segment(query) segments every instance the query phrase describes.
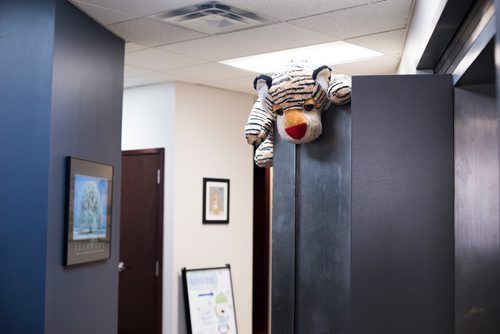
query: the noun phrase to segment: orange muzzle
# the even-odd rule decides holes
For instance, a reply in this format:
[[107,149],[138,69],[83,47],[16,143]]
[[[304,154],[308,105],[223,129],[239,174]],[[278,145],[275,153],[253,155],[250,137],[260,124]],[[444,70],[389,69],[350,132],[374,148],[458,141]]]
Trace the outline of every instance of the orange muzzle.
[[284,127],[287,134],[291,137],[297,140],[303,138],[307,131],[308,126],[306,120],[304,116],[304,112],[300,109],[292,109],[286,111],[284,115]]

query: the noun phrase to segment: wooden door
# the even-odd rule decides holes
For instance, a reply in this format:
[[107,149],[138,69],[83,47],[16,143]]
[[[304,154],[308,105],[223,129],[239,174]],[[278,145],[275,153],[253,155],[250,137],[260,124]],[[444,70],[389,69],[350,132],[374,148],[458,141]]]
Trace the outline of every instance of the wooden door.
[[119,319],[118,330],[119,334],[161,334],[162,280],[163,200],[163,184],[162,180],[164,153],[163,149],[124,151],[122,155],[122,181],[121,204],[120,249],[119,306]]

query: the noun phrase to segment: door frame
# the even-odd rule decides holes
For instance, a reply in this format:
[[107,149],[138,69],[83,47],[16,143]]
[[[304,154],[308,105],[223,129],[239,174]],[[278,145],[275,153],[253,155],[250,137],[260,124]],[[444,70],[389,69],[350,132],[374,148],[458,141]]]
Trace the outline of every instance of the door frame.
[[252,326],[254,333],[270,333],[270,291],[271,285],[270,281],[271,263],[271,177],[271,173],[269,168],[262,168],[253,164],[253,174],[254,178],[253,185],[253,251],[252,316]]
[[[163,243],[164,236],[163,235],[164,227],[163,229],[164,219],[164,176],[165,154],[165,148],[153,148],[151,149],[125,150],[122,151],[122,157],[127,156],[155,155],[159,155],[160,159],[159,182],[160,187],[159,191],[158,202],[157,223],[156,221],[157,231],[156,238],[158,255],[159,269],[158,267],[159,274],[156,287],[159,293],[158,304],[156,307],[156,315],[159,320],[157,324],[157,333],[162,334],[162,326],[163,320],[162,316],[163,296]],[[120,230],[121,228],[121,221],[120,223]]]

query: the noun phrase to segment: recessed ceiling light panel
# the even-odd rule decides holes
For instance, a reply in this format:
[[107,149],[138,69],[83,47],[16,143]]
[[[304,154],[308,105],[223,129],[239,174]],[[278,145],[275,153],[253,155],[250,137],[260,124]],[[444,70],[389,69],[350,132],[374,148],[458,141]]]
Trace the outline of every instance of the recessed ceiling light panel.
[[217,1],[211,1],[158,14],[150,17],[172,24],[204,33],[213,35],[252,28],[274,22],[270,19],[251,12],[227,5]]
[[331,65],[361,61],[384,55],[382,53],[346,42],[342,41],[336,42],[326,43],[262,54],[220,61],[219,63],[258,73],[270,73],[280,69],[289,62],[307,62],[313,67],[324,65]]

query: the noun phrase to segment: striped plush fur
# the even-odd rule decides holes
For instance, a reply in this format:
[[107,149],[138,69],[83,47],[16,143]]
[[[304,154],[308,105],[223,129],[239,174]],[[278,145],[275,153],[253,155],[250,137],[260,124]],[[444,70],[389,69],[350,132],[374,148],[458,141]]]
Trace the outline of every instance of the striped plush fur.
[[274,119],[272,115],[266,111],[259,97],[253,106],[248,118],[248,120],[244,130],[245,136],[248,143],[257,147],[254,157],[255,163],[260,167],[272,167],[273,149],[274,142],[273,141],[273,129]]
[[329,100],[335,104],[340,105],[350,102],[351,98],[351,79],[348,75],[339,74],[337,75],[333,75],[330,81],[330,85],[327,90],[327,95]]
[[273,163],[273,149],[274,145],[273,132],[271,131],[265,141],[260,144],[256,150],[254,156],[254,161],[257,166],[265,168],[272,167]]
[[267,137],[270,132],[272,132],[274,120],[272,116],[268,113],[266,111],[259,97],[254,104],[248,118],[247,123],[244,129],[244,133],[248,144],[256,146],[260,145]]
[[290,109],[302,109],[304,101],[310,98],[314,98],[319,108],[322,109],[328,102],[325,91],[321,89],[320,85],[316,83],[313,77],[313,70],[298,64],[291,63],[281,71],[274,73],[272,80],[272,85],[269,89],[266,100],[266,104],[269,111],[273,114],[273,106],[277,105],[281,106],[284,113]]
[[303,63],[289,63],[284,69],[275,73],[272,78],[264,75],[258,76],[254,82],[254,88],[259,91],[259,96],[251,111],[244,131],[248,143],[257,147],[254,159],[257,165],[263,167],[272,167],[273,149],[273,124],[275,123],[279,134],[284,140],[298,144],[307,143],[319,137],[322,132],[321,113],[329,107],[331,102],[335,104],[344,104],[349,102],[351,97],[351,79],[345,75],[331,75],[331,69],[326,66],[322,66],[314,70]]

